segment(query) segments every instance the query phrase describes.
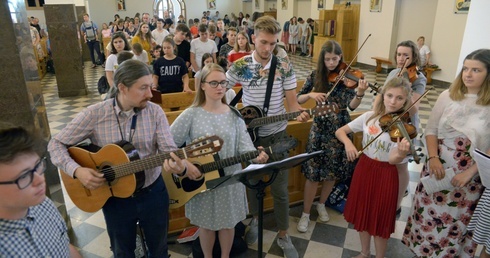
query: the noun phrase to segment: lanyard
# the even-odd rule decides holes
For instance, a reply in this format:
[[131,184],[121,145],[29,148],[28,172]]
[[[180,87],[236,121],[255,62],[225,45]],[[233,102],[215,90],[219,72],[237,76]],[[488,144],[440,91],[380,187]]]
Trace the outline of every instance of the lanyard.
[[[137,120],[137,114],[136,111],[132,118],[130,133],[130,136],[128,142],[132,142],[133,137],[135,133],[136,124]],[[114,98],[113,106],[113,110],[117,121],[119,130],[122,140],[125,140],[124,137],[119,119],[115,109],[116,102],[116,98]]]

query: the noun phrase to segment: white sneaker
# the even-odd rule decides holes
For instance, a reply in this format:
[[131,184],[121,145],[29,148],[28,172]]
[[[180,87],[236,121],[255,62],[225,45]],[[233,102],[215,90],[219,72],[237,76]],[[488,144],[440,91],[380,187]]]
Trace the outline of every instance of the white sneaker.
[[321,203],[318,203],[316,208],[318,212],[320,221],[324,222],[328,222],[329,220],[330,219],[325,207],[325,205]]
[[297,225],[297,230],[302,233],[308,232],[307,231],[308,227],[310,222],[309,215],[302,215],[302,216],[299,221]]

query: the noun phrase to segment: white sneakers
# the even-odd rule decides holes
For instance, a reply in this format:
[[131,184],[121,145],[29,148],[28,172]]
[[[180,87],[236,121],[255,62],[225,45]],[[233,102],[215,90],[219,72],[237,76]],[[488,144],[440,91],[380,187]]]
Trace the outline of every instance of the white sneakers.
[[309,214],[307,214],[303,213],[297,225],[297,230],[302,233],[305,233],[307,231],[309,224],[310,220],[309,218]]
[[[297,231],[303,233],[307,232],[310,220],[309,216],[310,215],[303,212],[301,217],[297,225]],[[320,221],[324,222],[328,222],[330,218],[327,212],[324,204],[318,203],[316,206],[317,211],[319,216],[318,217]]]
[[325,207],[325,204],[321,203],[318,203],[316,209],[317,207],[317,213],[318,211],[320,221],[324,222],[328,222],[329,220],[330,219]]

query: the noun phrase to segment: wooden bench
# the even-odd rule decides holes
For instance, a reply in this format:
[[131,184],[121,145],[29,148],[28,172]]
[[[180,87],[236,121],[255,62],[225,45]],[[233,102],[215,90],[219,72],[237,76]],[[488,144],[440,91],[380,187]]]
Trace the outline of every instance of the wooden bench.
[[380,73],[382,70],[382,64],[386,64],[391,65],[393,64],[391,60],[387,58],[377,57],[371,57],[371,59],[375,59],[376,61],[376,67],[375,71],[376,73]]
[[442,70],[440,68],[426,67],[425,66],[424,71],[426,75],[427,80],[427,84],[432,84],[432,74],[434,71],[438,71]]
[[184,92],[172,93],[162,94],[158,91],[152,90],[153,97],[152,97],[151,101],[160,105],[164,111],[173,111],[182,110],[188,107],[193,103],[195,96],[195,92],[190,93]]

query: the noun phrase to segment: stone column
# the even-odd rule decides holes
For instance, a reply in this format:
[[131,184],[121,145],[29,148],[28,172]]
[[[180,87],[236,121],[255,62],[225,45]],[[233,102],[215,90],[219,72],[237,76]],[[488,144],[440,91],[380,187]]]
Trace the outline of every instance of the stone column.
[[70,97],[87,95],[87,89],[84,78],[83,72],[81,46],[79,38],[79,34],[78,23],[74,4],[45,4],[44,9],[48,30],[50,34],[50,40],[53,62],[55,67],[58,90],[59,97]]
[[[87,44],[84,43],[82,38],[81,40],[80,38],[80,43],[82,47],[82,60],[85,61],[91,61],[90,54]],[[86,7],[84,6],[75,6],[76,16],[78,21],[80,21],[78,25],[79,26],[83,20],[83,14],[87,13]],[[98,30],[101,31],[101,29]]]
[[[32,44],[26,10],[24,0],[12,0],[8,1],[0,1],[0,24],[2,24],[2,37],[0,37],[0,46],[2,46],[0,53],[0,78],[3,78],[0,82],[0,121],[8,122],[17,125],[36,130],[40,132],[47,143],[51,137],[41,85],[39,78],[38,68],[34,51]],[[71,232],[71,223],[66,208],[64,198],[62,192],[57,168],[53,165],[48,157],[47,169],[45,175],[47,188],[46,195],[53,200]],[[14,9],[9,9],[10,4]]]

